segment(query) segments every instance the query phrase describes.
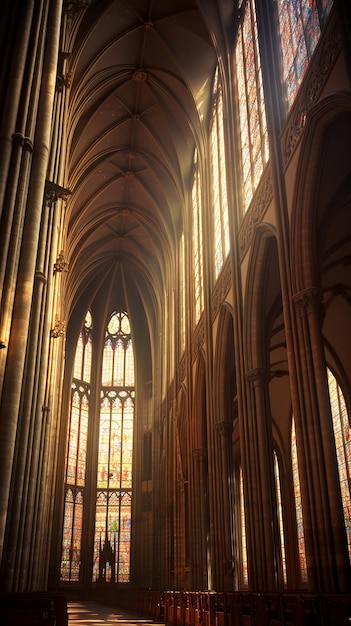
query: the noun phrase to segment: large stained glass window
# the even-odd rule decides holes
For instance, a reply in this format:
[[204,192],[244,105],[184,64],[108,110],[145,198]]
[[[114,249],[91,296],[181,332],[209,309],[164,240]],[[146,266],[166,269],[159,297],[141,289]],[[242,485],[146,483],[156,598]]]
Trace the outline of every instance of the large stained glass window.
[[350,495],[351,473],[351,442],[349,418],[345,401],[342,391],[337,381],[332,372],[328,368],[328,382],[334,433],[340,483],[344,514],[346,532],[350,561],[351,559],[351,499]]
[[120,582],[128,582],[130,573],[131,508],[132,498],[132,472],[133,428],[135,389],[134,388],[134,361],[133,348],[129,318],[125,312],[117,312],[111,316],[106,332],[103,353],[102,382],[100,397],[100,406],[96,504],[95,527],[93,580]]
[[[81,578],[81,566],[85,562],[85,572],[91,573],[91,541],[94,545],[92,580],[111,582],[128,582],[130,578],[130,561],[133,429],[135,391],[134,382],[134,353],[129,318],[126,312],[116,312],[110,317],[105,334],[102,356],[102,372],[92,369],[92,317],[88,312],[77,342],[74,364],[67,441],[64,514],[61,568],[61,577],[63,581],[78,582]],[[84,546],[82,542],[83,519],[85,528],[94,528],[94,537],[86,538]],[[101,391],[92,406],[91,383]],[[87,483],[96,485],[96,489],[86,489]]]
[[71,399],[67,441],[64,513],[61,564],[61,579],[67,581],[78,581],[80,572],[82,532],[83,507],[86,471],[86,460],[90,387],[92,343],[92,321],[90,312],[88,312],[77,342],[74,364],[74,370],[71,391]]
[[194,287],[195,311],[195,324],[199,321],[204,306],[203,273],[202,218],[201,185],[201,179],[199,167],[197,150],[195,148],[194,157],[194,169],[192,191],[192,215],[193,265]]
[[293,477],[293,481],[295,500],[296,518],[297,526],[298,548],[300,567],[301,582],[308,582],[307,569],[304,529],[302,509],[301,494],[298,460],[298,454],[296,437],[295,421],[293,417],[292,421],[291,434],[291,457]]
[[289,109],[294,100],[316,46],[332,5],[332,0],[277,0],[279,31],[281,46],[281,54],[282,76],[287,105]]
[[214,249],[215,277],[217,278],[220,271],[229,252],[230,246],[230,242],[228,218],[228,205],[226,175],[225,145],[224,136],[223,104],[222,87],[219,78],[219,71],[217,66],[214,83],[213,94],[213,99],[212,120],[210,132],[211,160],[211,179],[212,201],[214,221]]
[[240,24],[235,52],[235,63],[237,82],[239,113],[242,172],[242,185],[243,207],[246,211],[261,178],[264,167],[268,160],[269,154],[268,136],[265,110],[257,26],[254,0],[242,0],[240,4]]

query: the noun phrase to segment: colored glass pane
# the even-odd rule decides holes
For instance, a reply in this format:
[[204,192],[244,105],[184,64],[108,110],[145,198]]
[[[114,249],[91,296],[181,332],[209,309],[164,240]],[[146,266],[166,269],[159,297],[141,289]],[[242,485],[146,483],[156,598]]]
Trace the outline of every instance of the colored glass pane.
[[197,157],[197,152],[195,149],[194,158],[194,173],[192,189],[192,207],[193,261],[194,288],[195,306],[195,324],[199,321],[203,308],[203,263],[202,240],[202,215],[201,192],[201,180]]
[[246,528],[245,517],[244,492],[243,477],[242,469],[240,466],[239,481],[240,505],[240,519],[241,549],[242,573],[242,584],[246,587],[248,584],[248,573],[247,550]]
[[124,386],[125,362],[125,348],[123,340],[120,338],[118,338],[115,345],[114,352],[114,373],[113,384],[115,385]]
[[103,354],[102,377],[102,385],[110,385],[112,380],[113,372],[113,364],[114,352],[111,338],[109,336],[105,342]]
[[293,477],[293,483],[295,499],[295,505],[297,529],[298,548],[300,568],[301,581],[306,582],[308,581],[304,531],[301,492],[298,462],[298,454],[296,438],[295,420],[292,418],[291,439],[291,457]]
[[66,492],[65,501],[63,534],[61,560],[61,579],[67,581],[79,581],[79,576],[81,553],[82,520],[83,508],[83,499],[82,492],[69,488]]
[[129,339],[126,346],[125,353],[125,386],[134,386],[134,356],[132,343],[131,339]]
[[288,583],[287,582],[286,562],[285,539],[284,530],[283,513],[282,504],[280,475],[278,458],[276,452],[274,452],[274,469],[276,490],[277,504],[278,523],[280,539],[281,558],[284,584]]
[[281,58],[282,78],[288,108],[293,103],[319,39],[332,5],[332,0],[324,0],[320,2],[316,0],[277,0],[279,29],[281,49]]
[[180,322],[179,326],[180,336],[180,350],[183,351],[185,347],[185,326],[186,322],[185,305],[186,300],[185,293],[185,247],[184,232],[183,232],[180,239],[179,252],[179,314],[180,312],[179,318]]
[[350,562],[351,560],[351,496],[350,492],[351,476],[351,443],[349,419],[346,405],[343,393],[336,379],[328,368],[328,379],[331,408],[338,466],[345,525]]
[[86,382],[90,382],[91,371],[92,355],[92,339],[90,334],[89,334],[86,341],[84,353],[83,381],[84,380]]
[[223,115],[223,101],[218,68],[215,75],[213,94],[214,106],[210,134],[211,162],[211,183],[214,230],[214,254],[215,276],[217,277],[228,254],[230,245],[229,240],[228,205],[227,194],[225,151]]
[[83,339],[83,335],[84,334],[80,333],[79,338],[77,344],[74,363],[74,370],[73,377],[79,379],[83,378],[82,377],[82,370],[83,356],[84,348]]
[[254,0],[247,0],[242,9],[241,20],[235,52],[235,63],[237,82],[239,119],[240,127],[241,158],[242,174],[242,194],[244,211],[248,208],[254,193],[261,179],[264,167],[269,157],[269,150],[267,126],[264,102],[262,75],[258,42],[258,33]]

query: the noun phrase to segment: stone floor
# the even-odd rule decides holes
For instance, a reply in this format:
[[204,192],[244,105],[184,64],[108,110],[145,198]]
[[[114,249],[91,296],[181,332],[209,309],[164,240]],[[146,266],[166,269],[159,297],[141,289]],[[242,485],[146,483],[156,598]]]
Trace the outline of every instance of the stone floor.
[[[122,611],[115,607],[110,607],[105,605],[101,605],[91,601],[68,601],[68,626],[114,626],[118,624],[121,626],[147,626],[157,624],[152,620],[136,614],[132,614]],[[158,621],[159,626],[164,625]]]

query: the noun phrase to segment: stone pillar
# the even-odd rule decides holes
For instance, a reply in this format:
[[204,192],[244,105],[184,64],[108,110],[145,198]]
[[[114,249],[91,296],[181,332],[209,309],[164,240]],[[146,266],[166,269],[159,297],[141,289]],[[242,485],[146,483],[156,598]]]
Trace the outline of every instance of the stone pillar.
[[300,314],[298,327],[301,361],[300,379],[302,384],[301,421],[301,436],[303,440],[304,460],[306,467],[306,474],[301,481],[305,530],[307,564],[309,581],[314,591],[329,592],[346,592],[350,585],[350,567],[348,561],[345,527],[335,446],[335,442],[330,404],[322,331],[322,317],[321,294],[317,287],[305,290],[294,297],[294,302]]
[[[43,29],[46,44],[42,51],[43,61],[40,84],[40,92],[36,122],[35,138],[24,225],[21,253],[17,278],[16,293],[14,303],[6,366],[4,375],[2,399],[0,409],[1,429],[0,452],[0,554],[2,559],[6,525],[12,524],[8,514],[11,481],[14,467],[16,438],[23,390],[23,378],[25,374],[25,363],[32,303],[44,192],[50,142],[51,122],[55,88],[61,13],[61,2],[56,2],[48,6],[48,15],[43,17]],[[3,573],[6,579],[7,562],[3,562]]]
[[8,80],[4,96],[4,115],[0,132],[0,217],[3,217],[2,210],[4,206],[5,194],[8,193],[13,196],[13,192],[16,192],[17,186],[16,180],[10,171],[10,167],[16,171],[16,167],[10,162],[13,157],[13,142],[12,138],[15,133],[20,132],[23,136],[24,128],[18,129],[18,113],[21,99],[23,96],[23,83],[25,72],[28,68],[27,64],[28,50],[33,20],[33,16],[35,0],[27,0],[24,4],[21,3],[22,15],[19,25],[15,45],[11,57],[11,66],[8,76]]
[[208,506],[208,484],[206,466],[207,468],[207,451],[203,448],[193,450],[193,456],[195,460],[195,478],[194,485],[195,495],[194,524],[196,525],[195,532],[195,537],[198,539],[193,554],[197,556],[197,560],[192,565],[196,570],[193,575],[193,586],[199,590],[207,589],[208,585],[208,543],[209,539]]
[[233,473],[231,448],[232,444],[232,423],[227,420],[215,423],[216,430],[219,435],[220,443],[220,481],[221,487],[220,491],[219,506],[217,526],[217,533],[220,538],[219,552],[220,551],[218,562],[222,565],[222,571],[218,572],[219,580],[218,579],[219,587],[225,591],[229,591],[233,590],[234,559],[234,552],[233,547],[234,543],[233,530],[234,511],[233,508],[233,492],[232,477]]
[[[256,368],[248,373],[247,377],[252,386],[253,394],[253,410],[251,438],[252,448],[250,452],[253,458],[254,467],[252,467],[251,484],[244,486],[244,490],[248,489],[255,494],[255,510],[251,511],[253,521],[250,530],[255,535],[251,540],[251,545],[260,555],[260,559],[256,558],[256,566],[257,570],[255,578],[256,590],[271,592],[277,591],[279,583],[279,557],[278,550],[279,542],[277,524],[277,510],[275,492],[271,422],[267,395],[268,389],[269,376],[266,368]],[[249,506],[253,506],[252,500]]]

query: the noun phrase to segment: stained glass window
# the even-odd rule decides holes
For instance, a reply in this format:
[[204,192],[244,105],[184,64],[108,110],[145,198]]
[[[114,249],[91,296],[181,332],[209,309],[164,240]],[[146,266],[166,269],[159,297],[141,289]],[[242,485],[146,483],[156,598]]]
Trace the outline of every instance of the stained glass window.
[[65,481],[65,494],[63,532],[61,563],[61,578],[66,581],[78,581],[81,557],[82,522],[84,493],[86,474],[86,458],[90,393],[90,387],[92,343],[92,322],[90,312],[88,312],[77,342],[74,364],[67,443]]
[[316,46],[332,5],[332,0],[277,0],[281,55],[282,77],[288,109],[294,100]]
[[276,490],[277,504],[278,520],[278,524],[280,539],[281,558],[284,584],[287,583],[286,562],[285,539],[284,533],[283,512],[282,506],[281,487],[280,474],[278,458],[277,454],[274,450],[274,469]]
[[292,421],[291,434],[291,457],[293,477],[293,481],[295,500],[296,519],[297,525],[298,548],[300,567],[301,582],[308,582],[307,569],[304,529],[302,508],[300,480],[298,462],[298,454],[296,438],[295,421],[293,417]]
[[213,96],[213,108],[210,135],[211,163],[211,180],[212,202],[214,221],[214,249],[215,277],[217,277],[229,252],[229,234],[226,174],[225,149],[224,135],[222,87],[219,78],[219,72],[217,67],[214,83]]
[[242,572],[242,582],[243,586],[248,586],[248,574],[247,551],[246,529],[245,520],[244,492],[243,478],[243,474],[242,469],[240,466],[239,481],[240,509],[240,522],[241,530],[240,528],[241,540],[241,550]]
[[192,190],[192,210],[193,258],[194,291],[195,305],[195,324],[199,321],[204,305],[203,280],[203,258],[202,235],[202,213],[201,190],[201,180],[199,168],[197,150],[194,151],[194,170]]
[[[79,581],[83,553],[89,543],[82,545],[83,514],[90,528],[95,520],[93,568],[93,580],[128,582],[130,574],[130,550],[131,528],[133,429],[135,390],[134,385],[134,352],[128,315],[124,312],[117,312],[110,317],[104,339],[100,398],[96,400],[98,407],[96,411],[92,406],[90,387],[92,372],[92,317],[88,312],[77,342],[74,364],[67,441],[64,514],[61,566],[61,578],[66,581]],[[98,441],[94,425],[89,431],[90,439],[88,443],[88,429],[89,416],[99,415]],[[94,480],[96,475],[96,492],[86,492],[87,474]],[[97,458],[92,454],[87,455],[88,447],[90,451],[96,450]],[[90,555],[85,555],[85,563],[90,563]]]
[[336,379],[328,368],[328,381],[334,433],[341,491],[343,505],[345,524],[350,562],[351,560],[351,499],[350,495],[351,473],[351,447],[350,424],[345,400],[341,389]]
[[135,397],[134,384],[134,355],[129,320],[126,312],[118,312],[111,316],[106,333],[103,354],[102,387],[100,397],[99,437],[98,452],[97,483],[94,552],[93,581],[100,579],[116,582],[128,582],[130,571],[131,506],[132,496],[132,465],[134,402]]
[[269,154],[268,136],[264,100],[260,55],[258,44],[258,35],[255,6],[254,0],[242,0],[240,8],[240,24],[235,52],[235,64],[237,80],[242,170],[242,190],[244,211],[248,208],[262,175],[264,167],[268,160]]

